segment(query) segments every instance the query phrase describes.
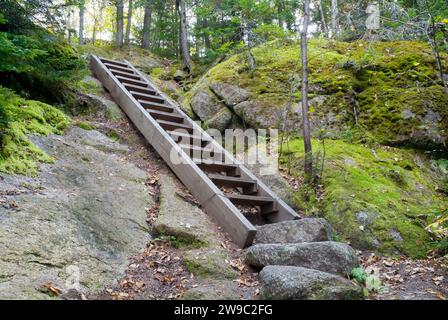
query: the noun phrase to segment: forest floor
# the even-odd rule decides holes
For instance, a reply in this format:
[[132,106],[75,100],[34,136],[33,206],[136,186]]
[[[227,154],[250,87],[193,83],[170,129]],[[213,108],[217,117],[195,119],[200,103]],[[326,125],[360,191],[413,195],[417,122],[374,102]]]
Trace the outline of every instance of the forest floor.
[[378,276],[382,282],[382,289],[378,292],[370,294],[369,299],[378,300],[448,300],[448,261],[443,258],[438,258],[429,256],[427,259],[415,260],[405,257],[392,258],[382,257],[373,253],[365,253],[360,256],[361,263],[368,273],[372,273]]

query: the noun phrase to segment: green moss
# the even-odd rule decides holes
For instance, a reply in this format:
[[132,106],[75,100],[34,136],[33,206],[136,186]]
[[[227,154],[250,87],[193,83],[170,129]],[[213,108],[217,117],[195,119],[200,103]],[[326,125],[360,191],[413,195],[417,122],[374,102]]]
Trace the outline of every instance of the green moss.
[[69,118],[56,108],[41,102],[23,99],[15,94],[10,90],[0,87],[0,105],[2,109],[0,130],[2,134],[2,141],[0,153],[0,171],[13,174],[35,175],[37,172],[37,162],[43,162],[48,163],[54,160],[29,141],[27,134],[45,135],[52,134],[61,134],[70,124]]
[[[422,42],[401,41],[368,43],[360,41],[350,43],[312,39],[309,46],[310,97],[325,96],[327,100],[310,113],[319,123],[325,123],[330,113],[334,119],[331,129],[340,135],[348,128],[361,140],[367,130],[375,141],[392,145],[411,145],[430,150],[443,147],[443,142],[433,140],[433,136],[447,137],[448,129],[448,98],[439,80],[435,61],[429,45]],[[251,92],[252,100],[267,117],[285,108],[288,104],[292,79],[294,74],[300,75],[300,45],[292,41],[272,41],[253,50],[256,62],[255,77],[251,79],[248,70],[246,53],[235,55],[209,70],[185,97],[184,104],[189,104],[192,96],[197,90],[207,88],[212,82],[219,81],[237,85]],[[436,112],[441,121],[428,122],[424,119],[431,111]],[[302,96],[297,89],[293,96],[293,102],[298,103]],[[448,54],[442,54],[443,64],[448,67]],[[355,124],[354,109],[357,110],[358,125]],[[409,138],[413,133],[416,138]],[[405,117],[404,112],[411,115]],[[425,136],[421,133],[431,133]]]
[[90,124],[86,122],[81,121],[76,124],[76,126],[82,129],[89,131],[94,130],[94,127]]
[[[434,245],[430,236],[424,228],[445,212],[448,207],[448,198],[436,190],[440,178],[431,168],[429,160],[423,155],[411,151],[385,147],[368,147],[364,145],[357,145],[330,139],[326,144],[326,157],[323,175],[323,182],[325,190],[323,200],[313,200],[309,190],[302,190],[295,195],[300,205],[310,214],[322,211],[324,216],[346,239],[359,248],[377,249],[386,254],[396,254],[403,253],[413,257],[423,257]],[[285,164],[290,161],[293,175],[302,176],[303,142],[300,138],[289,141],[289,148],[285,146],[281,160]],[[320,145],[314,141],[315,154],[321,154]],[[309,197],[304,201],[304,192]]]
[[218,248],[214,249],[200,250],[194,250],[186,252],[184,256],[184,262],[187,270],[191,273],[200,278],[227,279],[233,279],[237,278],[238,274],[226,261],[228,258],[225,252]]

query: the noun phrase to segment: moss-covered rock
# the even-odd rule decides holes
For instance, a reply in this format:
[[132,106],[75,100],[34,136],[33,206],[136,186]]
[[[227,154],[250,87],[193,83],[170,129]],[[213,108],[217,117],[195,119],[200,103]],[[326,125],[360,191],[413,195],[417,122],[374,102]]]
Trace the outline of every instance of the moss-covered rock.
[[60,134],[70,125],[71,121],[66,115],[56,108],[47,104],[37,101],[27,100],[18,96],[10,90],[0,87],[0,134],[1,138],[0,153],[0,172],[15,174],[35,175],[37,172],[37,166],[38,162],[52,162],[53,158],[49,156],[37,147],[28,139],[27,135],[32,134],[39,135]]
[[[311,113],[312,128],[316,131],[324,128],[333,132],[335,136],[340,137],[348,130],[372,132],[372,138],[379,142],[394,145],[409,145],[430,150],[437,148],[447,150],[448,126],[448,95],[444,92],[430,46],[425,43],[404,41],[365,43],[361,41],[350,43],[329,41],[315,39],[310,41],[309,54]],[[235,55],[209,70],[186,96],[184,104],[189,104],[193,96],[200,90],[208,89],[216,83],[223,83],[247,91],[251,98],[235,106],[235,112],[250,126],[256,128],[276,127],[282,129],[287,107],[289,108],[289,129],[301,129],[300,114],[300,83],[297,74],[300,69],[300,50],[297,42],[274,41],[261,46],[253,50],[257,65],[254,78],[250,77],[247,66],[247,57],[243,54]],[[448,55],[442,53],[443,65],[448,67]],[[357,135],[364,141],[365,133]]]
[[[372,147],[352,144],[336,140],[328,140],[326,144],[326,155],[322,183],[325,187],[323,198],[318,202],[309,196],[309,191],[303,188],[296,194],[296,201],[308,214],[321,213],[344,238],[350,241],[354,247],[362,249],[374,249],[387,254],[405,254],[415,257],[424,257],[429,250],[434,248],[433,238],[424,228],[445,213],[448,206],[448,199],[440,189],[444,176],[433,170],[433,162],[424,155],[416,152],[388,147]],[[289,142],[289,147],[285,146],[282,162],[289,165],[294,175],[301,176],[303,160],[303,142],[300,138]],[[322,154],[321,146],[314,141],[315,155]],[[316,164],[316,170],[320,170],[320,164]]]
[[218,247],[211,248],[192,250],[185,253],[184,258],[184,262],[189,272],[202,279],[236,279],[239,275],[230,265],[227,261],[228,257],[227,252]]

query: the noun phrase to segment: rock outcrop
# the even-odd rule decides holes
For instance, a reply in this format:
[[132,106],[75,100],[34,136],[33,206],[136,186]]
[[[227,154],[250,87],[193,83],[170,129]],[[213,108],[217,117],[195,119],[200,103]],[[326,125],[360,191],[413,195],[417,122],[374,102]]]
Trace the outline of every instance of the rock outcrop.
[[63,136],[51,135],[47,137],[37,136],[30,137],[34,144],[56,159],[55,163],[41,165],[39,174],[36,178],[2,175],[0,179],[0,252],[0,299],[44,299],[50,297],[40,290],[44,285],[51,284],[65,291],[72,288],[80,290],[100,290],[120,277],[128,263],[128,259],[142,250],[149,240],[149,232],[146,221],[146,209],[151,201],[144,185],[146,173],[122,159],[123,153],[128,151],[127,147],[112,141],[97,131],[86,131],[79,128],[72,128]]

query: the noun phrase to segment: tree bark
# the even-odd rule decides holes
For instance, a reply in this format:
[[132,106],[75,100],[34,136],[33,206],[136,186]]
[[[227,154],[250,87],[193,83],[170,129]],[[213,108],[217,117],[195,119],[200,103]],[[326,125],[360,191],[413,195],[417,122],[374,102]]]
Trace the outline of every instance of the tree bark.
[[123,44],[124,23],[124,7],[123,0],[116,0],[116,29],[117,27],[116,34],[116,45],[118,46],[122,46]]
[[305,158],[304,170],[306,180],[309,184],[312,180],[313,174],[313,160],[311,138],[311,131],[309,117],[308,94],[308,37],[308,28],[310,16],[310,0],[304,0],[304,5],[303,28],[301,32],[301,52],[302,74],[302,106],[303,128]]
[[142,43],[142,48],[147,49],[150,47],[151,24],[152,12],[152,8],[153,0],[147,0],[146,5],[145,3],[144,20],[143,30]]
[[338,1],[336,0],[331,0],[331,17],[332,33],[332,37],[333,39],[339,36],[339,18]]
[[176,0],[176,7],[179,14],[180,20],[180,47],[183,66],[185,72],[190,73],[192,69],[191,57],[190,57],[188,41],[188,29],[187,24],[186,9],[184,0]]
[[128,10],[127,21],[125,37],[125,44],[128,45],[130,44],[130,38],[132,22],[132,18],[133,10],[132,12],[133,6],[133,0],[129,0]]
[[319,10],[321,19],[322,29],[323,32],[327,38],[329,37],[329,33],[328,26],[326,21],[325,14],[323,9],[322,0],[318,0],[317,3]]
[[85,5],[85,0],[81,0],[79,6],[79,34],[78,36],[79,40],[79,44],[82,45],[84,44],[84,23]]

